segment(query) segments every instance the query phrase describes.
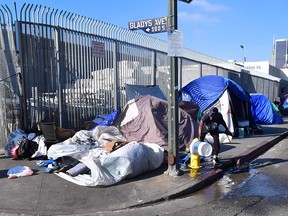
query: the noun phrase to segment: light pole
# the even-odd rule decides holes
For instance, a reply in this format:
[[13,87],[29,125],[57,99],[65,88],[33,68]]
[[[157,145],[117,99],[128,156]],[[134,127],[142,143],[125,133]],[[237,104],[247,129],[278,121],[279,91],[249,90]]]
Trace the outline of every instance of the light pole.
[[[169,56],[168,59],[170,67],[169,70],[169,84],[168,88],[169,90],[168,113],[168,168],[165,173],[172,176],[178,176],[184,173],[180,170],[179,157],[179,129],[178,124],[179,126],[178,99],[178,92],[179,88],[178,81],[178,56]],[[177,11],[177,0],[168,0],[168,33],[173,32],[178,29],[178,25],[177,18],[178,18]],[[192,2],[192,0],[179,0],[188,3]]]

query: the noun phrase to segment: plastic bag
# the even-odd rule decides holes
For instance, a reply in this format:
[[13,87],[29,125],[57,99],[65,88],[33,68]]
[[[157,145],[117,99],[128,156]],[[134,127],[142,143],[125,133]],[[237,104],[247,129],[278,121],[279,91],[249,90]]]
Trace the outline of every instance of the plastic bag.
[[10,140],[14,139],[14,138],[19,136],[20,134],[20,136],[26,133],[24,132],[26,131],[24,131],[20,129],[17,129],[13,131],[8,135],[8,140]]
[[7,175],[9,179],[12,179],[25,176],[29,176],[33,174],[33,172],[30,167],[24,166],[17,166],[12,168],[7,171]]
[[27,137],[27,133],[26,135],[25,132],[19,129],[18,129],[9,134],[8,139],[8,141],[5,146],[5,156],[8,157],[12,157],[14,156],[14,152],[17,146],[18,147],[20,144],[22,139]]

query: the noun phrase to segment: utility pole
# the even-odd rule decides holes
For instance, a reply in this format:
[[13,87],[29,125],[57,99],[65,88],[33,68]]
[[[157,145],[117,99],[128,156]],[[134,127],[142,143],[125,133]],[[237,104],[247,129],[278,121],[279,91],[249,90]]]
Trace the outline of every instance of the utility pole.
[[[178,56],[168,56],[168,61],[170,66],[169,71],[169,78],[168,87],[169,91],[168,112],[168,165],[167,174],[174,176],[180,175],[179,154],[179,128],[178,123],[179,125],[178,100]],[[177,0],[168,0],[168,34],[177,30],[178,26],[177,21]]]
[[[178,176],[183,174],[183,170],[180,170],[179,157],[179,123],[178,94],[179,89],[178,80],[178,56],[168,56],[168,61],[170,66],[169,71],[169,78],[168,87],[169,91],[168,112],[168,168],[165,173],[172,176]],[[177,31],[178,27],[177,0],[168,0],[168,34]],[[180,0],[184,2],[189,3],[193,0]]]

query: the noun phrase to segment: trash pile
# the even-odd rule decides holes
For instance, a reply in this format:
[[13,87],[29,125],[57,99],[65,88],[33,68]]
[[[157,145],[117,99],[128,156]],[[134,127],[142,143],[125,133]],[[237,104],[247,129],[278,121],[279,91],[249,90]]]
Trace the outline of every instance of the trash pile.
[[[5,156],[18,159],[36,160],[36,165],[44,168],[43,172],[48,173],[53,173],[60,177],[79,185],[86,186],[109,185],[115,184],[125,178],[130,178],[155,169],[161,166],[164,161],[164,152],[167,151],[168,143],[168,102],[150,95],[145,95],[127,102],[126,106],[120,111],[115,110],[111,114],[104,116],[97,116],[94,120],[95,126],[87,129],[71,133],[65,129],[59,129],[54,125],[48,122],[39,122],[40,130],[35,133],[26,133],[21,130],[16,130],[9,134],[8,141],[5,150]],[[184,102],[179,105],[179,149],[184,150],[188,147],[195,136],[197,136],[197,118],[198,106],[190,102]]]
[[[160,167],[164,159],[164,149],[156,144],[150,143],[128,142],[116,126],[103,126],[99,125],[91,130],[81,130],[77,132],[71,137],[61,142],[56,143],[48,147],[45,143],[45,137],[41,134],[31,133],[27,134],[22,130],[16,130],[9,134],[9,139],[5,148],[5,155],[16,160],[35,160],[36,165],[43,168],[43,173],[52,173],[73,183],[84,186],[111,185],[116,183],[125,178],[130,178]],[[33,171],[29,167],[23,166],[18,166],[10,169],[7,173],[9,179],[32,175]]]

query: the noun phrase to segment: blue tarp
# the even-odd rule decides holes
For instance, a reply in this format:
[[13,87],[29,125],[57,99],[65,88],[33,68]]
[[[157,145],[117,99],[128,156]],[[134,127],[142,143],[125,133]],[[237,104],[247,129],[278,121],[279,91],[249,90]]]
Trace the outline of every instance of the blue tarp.
[[251,114],[256,124],[279,124],[283,123],[283,120],[281,116],[274,110],[270,100],[264,95],[260,94],[250,94],[251,96]]
[[90,130],[92,131],[98,126],[108,126],[112,125],[114,121],[120,112],[120,110],[114,110],[113,112],[109,114],[104,117],[103,118],[101,114],[96,117],[93,121],[96,125],[97,126],[95,126]]
[[202,112],[217,101],[219,99],[226,89],[233,92],[236,96],[238,98],[245,101],[250,101],[250,95],[240,86],[235,82],[229,79],[222,76],[211,75],[205,76],[199,78],[192,81],[182,88],[180,89],[179,96],[179,100],[188,101],[193,101],[197,103],[200,108]]

